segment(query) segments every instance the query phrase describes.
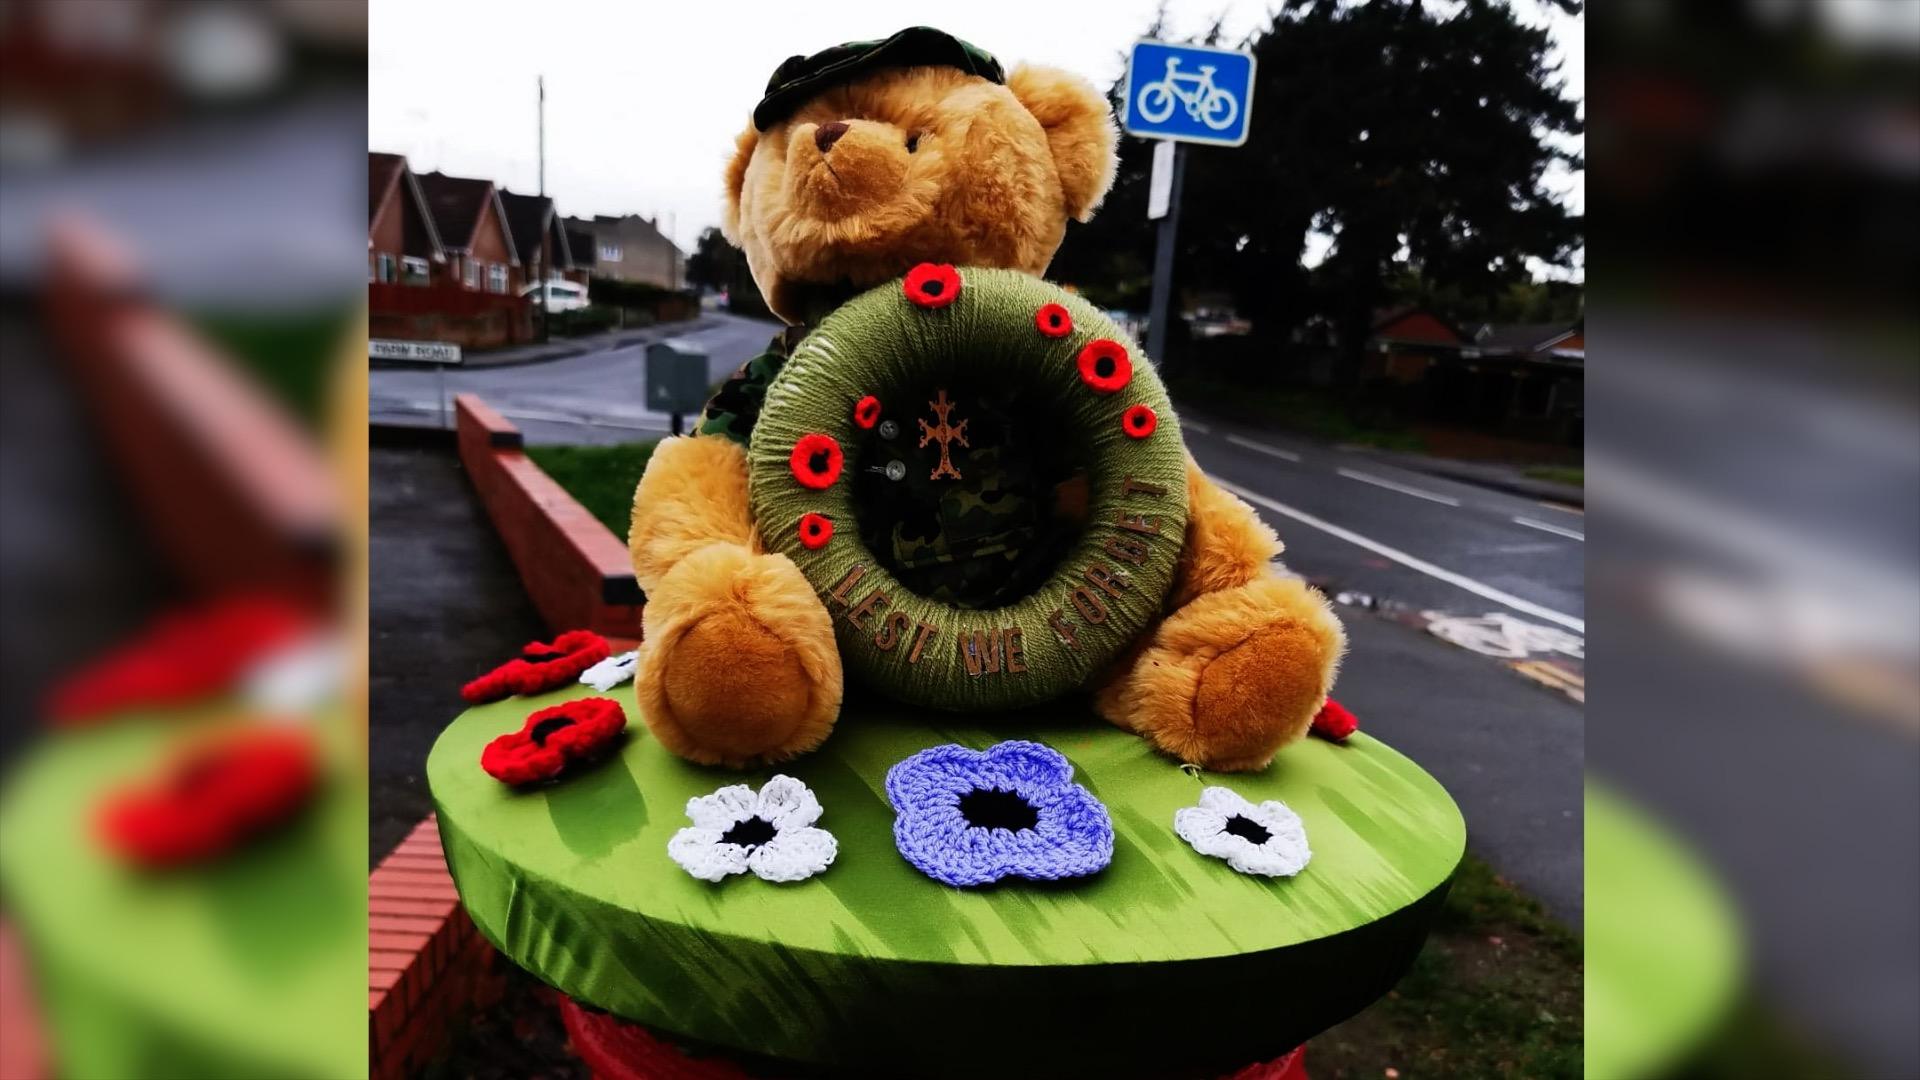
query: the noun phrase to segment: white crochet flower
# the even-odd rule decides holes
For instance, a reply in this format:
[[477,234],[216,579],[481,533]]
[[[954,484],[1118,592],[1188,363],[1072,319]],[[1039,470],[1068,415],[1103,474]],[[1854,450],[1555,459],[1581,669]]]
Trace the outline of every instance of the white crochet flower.
[[602,694],[634,678],[638,651],[629,651],[611,656],[586,669],[578,679],[579,683],[591,686]]
[[1226,787],[1211,786],[1204,789],[1197,806],[1179,809],[1174,816],[1175,832],[1199,853],[1224,859],[1238,872],[1267,876],[1290,877],[1300,872],[1312,857],[1301,818],[1283,803],[1273,800],[1254,805]]
[[668,855],[693,877],[715,882],[750,869],[763,880],[778,882],[801,881],[829,867],[837,853],[837,840],[827,831],[812,826],[823,812],[818,800],[802,782],[784,775],[775,775],[756,793],[747,785],[734,785],[689,800],[686,811],[694,826],[681,829],[667,844]]

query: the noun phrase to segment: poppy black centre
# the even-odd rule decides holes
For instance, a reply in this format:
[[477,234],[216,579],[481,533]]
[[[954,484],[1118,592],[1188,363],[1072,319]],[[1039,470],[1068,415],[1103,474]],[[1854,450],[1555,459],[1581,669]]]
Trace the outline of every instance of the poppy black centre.
[[1100,356],[1095,360],[1094,368],[1097,375],[1103,379],[1112,377],[1115,367],[1113,359],[1109,356]]
[[1038,815],[1036,808],[1015,792],[995,789],[975,789],[960,797],[958,809],[971,827],[1000,828],[1012,830],[1031,829],[1037,825]]
[[1235,815],[1228,820],[1224,830],[1233,835],[1243,838],[1256,845],[1265,844],[1273,835],[1267,828],[1252,820],[1240,815]]
[[938,278],[926,280],[921,289],[929,296],[937,296],[943,291],[944,285]]
[[534,726],[529,736],[536,746],[544,747],[546,739],[554,733],[575,723],[574,719],[567,717],[554,717],[542,721]]
[[809,458],[808,467],[814,474],[823,474],[828,470],[830,459],[829,453],[823,450],[814,452]]
[[721,838],[721,842],[752,848],[762,845],[773,839],[777,831],[772,824],[757,816],[738,822],[731,826]]

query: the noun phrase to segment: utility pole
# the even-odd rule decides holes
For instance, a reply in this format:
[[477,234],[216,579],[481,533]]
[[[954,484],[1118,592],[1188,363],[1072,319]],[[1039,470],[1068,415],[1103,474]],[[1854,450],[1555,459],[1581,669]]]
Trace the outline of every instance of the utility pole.
[[[534,254],[535,313],[539,326],[538,340],[544,343],[549,340],[548,307],[550,272],[545,255],[548,237],[544,228],[540,245]],[[537,96],[537,128],[538,196],[545,198],[544,83],[544,74],[536,76]]]

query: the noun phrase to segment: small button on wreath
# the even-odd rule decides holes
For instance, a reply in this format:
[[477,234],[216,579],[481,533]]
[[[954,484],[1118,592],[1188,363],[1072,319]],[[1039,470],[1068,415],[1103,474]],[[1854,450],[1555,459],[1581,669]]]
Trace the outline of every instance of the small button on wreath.
[[1076,361],[1081,378],[1086,385],[1101,393],[1113,393],[1125,388],[1132,379],[1132,365],[1125,347],[1110,339],[1101,338],[1088,342],[1079,352]]
[[832,486],[840,476],[844,461],[843,452],[837,441],[830,436],[819,433],[809,433],[797,440],[790,456],[790,468],[796,480],[808,489],[823,490]]
[[694,824],[677,832],[667,844],[668,855],[691,876],[713,883],[750,870],[759,878],[774,882],[796,882],[825,870],[837,856],[837,841],[828,831],[813,826],[823,813],[819,801],[803,782],[788,776],[775,774],[757,793],[747,785],[734,785],[688,800],[685,813]]
[[1198,852],[1226,860],[1233,869],[1245,874],[1274,877],[1291,877],[1305,868],[1311,857],[1304,826],[1298,814],[1277,800],[1253,804],[1226,787],[1210,786],[1203,790],[1197,806],[1182,808],[1174,816],[1174,831]]
[[608,641],[592,631],[576,630],[563,633],[550,642],[532,642],[525,646],[520,655],[466,684],[462,690],[462,698],[473,704],[482,704],[515,695],[538,694],[573,682],[590,667],[607,658],[612,651]]
[[482,769],[504,783],[519,786],[556,778],[573,764],[598,758],[624,730],[627,721],[621,706],[611,699],[592,697],[573,700],[532,713],[519,730],[497,737],[484,748],[481,758]]
[[982,752],[951,744],[933,747],[895,764],[888,772],[885,791],[897,814],[894,830],[897,848],[910,864],[931,878],[956,887],[984,885],[1011,876],[1037,880],[1054,880],[1094,874],[1109,865],[1113,850],[1113,828],[1105,807],[1073,779],[1073,765],[1056,750],[1030,741],[1006,741]]
[[917,306],[930,309],[945,307],[958,298],[962,287],[961,279],[955,268],[948,264],[921,263],[910,270],[905,278],[903,287],[906,297]]

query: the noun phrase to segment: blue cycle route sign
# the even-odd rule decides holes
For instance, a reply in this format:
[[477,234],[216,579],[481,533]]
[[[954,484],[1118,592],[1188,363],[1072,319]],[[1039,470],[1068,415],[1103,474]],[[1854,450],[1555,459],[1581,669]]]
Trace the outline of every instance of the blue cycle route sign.
[[1230,146],[1239,146],[1247,139],[1251,109],[1255,60],[1251,53],[1203,46],[1176,45],[1155,41],[1138,41],[1132,49],[1128,70],[1123,127],[1130,133],[1141,137]]

